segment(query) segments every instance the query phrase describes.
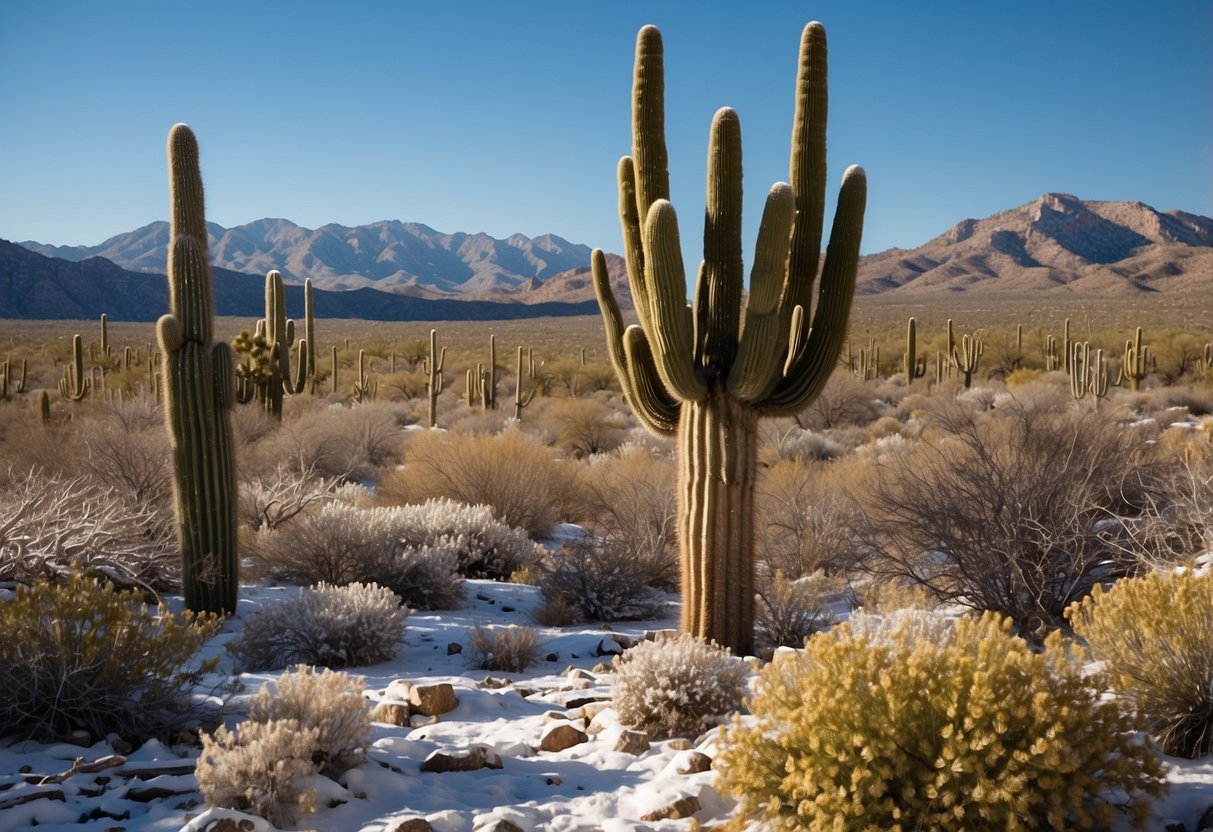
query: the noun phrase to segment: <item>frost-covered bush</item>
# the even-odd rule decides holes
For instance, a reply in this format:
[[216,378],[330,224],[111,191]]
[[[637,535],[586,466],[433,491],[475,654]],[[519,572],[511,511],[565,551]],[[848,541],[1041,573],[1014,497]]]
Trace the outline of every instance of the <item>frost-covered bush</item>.
[[560,603],[575,608],[583,619],[606,621],[637,620],[660,617],[665,607],[665,594],[645,583],[649,573],[638,565],[627,550],[608,541],[585,539],[564,544],[557,551],[546,553],[534,566],[541,595],[549,604]]
[[795,581],[778,572],[765,586],[760,587],[755,613],[755,631],[760,641],[770,646],[783,646],[802,647],[806,639],[814,633],[828,628],[836,622],[836,617],[828,605],[837,589],[822,572]]
[[278,678],[272,691],[267,684],[261,687],[251,704],[249,719],[255,722],[270,723],[282,720],[294,721],[304,731],[316,730],[316,737],[306,758],[316,765],[321,774],[334,778],[363,763],[371,737],[371,722],[369,705],[364,695],[364,679],[326,669],[319,673],[305,665],[299,665]]
[[322,583],[313,588],[304,588],[299,597],[267,606],[245,622],[240,637],[228,646],[243,670],[251,671],[282,668],[299,663],[337,668],[375,664],[392,658],[398,650],[409,611],[390,590],[374,584],[355,583],[340,587]]
[[1213,744],[1213,573],[1182,570],[1121,579],[1105,592],[1097,586],[1092,595],[1066,611],[1075,632],[1086,640],[1095,658],[1102,660],[1117,692],[1141,713],[1167,753],[1192,758],[1210,754]]
[[69,574],[64,585],[48,583],[17,587],[14,598],[0,604],[0,733],[53,738],[84,728],[96,739],[112,732],[133,740],[168,735],[198,722],[199,715],[188,694],[216,664],[216,660],[194,664],[194,655],[220,629],[219,619],[210,616],[174,615],[168,611],[151,612],[136,591],[118,591],[76,571]]
[[723,648],[708,644],[688,634],[679,635],[658,641],[645,641],[627,650],[614,661],[612,702],[623,725],[647,731],[655,737],[695,737],[739,707],[745,691],[747,665]]
[[421,532],[417,513],[402,507],[366,508],[340,502],[331,502],[301,517],[281,532],[262,532],[257,539],[257,550],[272,576],[304,585],[322,582],[341,585],[357,582],[373,582],[389,588],[413,609],[442,609],[457,606],[464,592],[458,570],[459,556],[471,548],[467,537],[445,537]]
[[537,633],[533,628],[515,626],[486,628],[478,626],[469,632],[469,656],[475,667],[486,670],[515,673],[521,673],[538,659],[539,645]]
[[241,724],[236,733],[221,727],[212,735],[203,735],[201,754],[196,763],[195,774],[199,791],[208,805],[250,812],[265,818],[276,827],[283,828],[293,825],[300,816],[313,810],[314,790],[305,783],[318,770],[309,757],[320,733],[315,727],[305,728],[293,720],[280,720],[266,723],[249,720]]
[[441,548],[449,551],[455,556],[459,573],[472,578],[505,579],[531,556],[535,547],[524,529],[512,527],[494,516],[488,505],[470,505],[449,499],[435,498],[423,503],[392,508],[394,522],[393,533],[409,546]]
[[724,789],[741,799],[736,827],[755,822],[768,829],[844,832],[851,830],[1046,830],[1109,829],[1118,807],[1124,804],[1139,825],[1164,785],[1161,763],[1134,733],[1138,723],[1116,701],[1105,701],[1056,631],[1038,654],[1010,633],[1011,620],[992,614],[947,625],[937,614],[919,613],[877,619],[863,617],[810,639],[805,650],[780,655],[764,669],[750,706],[754,722],[733,721],[717,759]]
[[10,481],[0,489],[0,580],[28,583],[63,580],[75,567],[105,574],[118,585],[146,587],[159,591],[176,589],[180,582],[180,554],[173,541],[171,524],[157,514],[152,500],[138,502],[118,490],[87,477],[60,477],[36,468],[17,472],[9,468],[0,479]]

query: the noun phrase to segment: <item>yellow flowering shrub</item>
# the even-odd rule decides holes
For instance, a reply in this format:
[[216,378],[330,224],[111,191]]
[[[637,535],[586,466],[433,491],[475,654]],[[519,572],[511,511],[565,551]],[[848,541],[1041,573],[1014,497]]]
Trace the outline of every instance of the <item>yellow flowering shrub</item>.
[[1094,657],[1102,661],[1116,691],[1142,714],[1148,727],[1168,754],[1194,758],[1213,752],[1213,620],[1213,574],[1183,570],[1118,580],[1106,593],[1097,586],[1093,594],[1066,611],[1076,633],[1086,640]]
[[809,640],[805,651],[781,655],[763,671],[750,707],[754,720],[735,720],[725,734],[718,760],[723,788],[741,799],[734,829],[758,820],[768,829],[903,832],[914,830],[1105,830],[1118,805],[1125,804],[1139,827],[1150,801],[1163,790],[1163,766],[1133,734],[1136,722],[1114,702],[1102,701],[1056,632],[1038,654],[1010,633],[1010,621],[991,613],[952,624],[928,613],[910,613],[879,619],[865,616]]

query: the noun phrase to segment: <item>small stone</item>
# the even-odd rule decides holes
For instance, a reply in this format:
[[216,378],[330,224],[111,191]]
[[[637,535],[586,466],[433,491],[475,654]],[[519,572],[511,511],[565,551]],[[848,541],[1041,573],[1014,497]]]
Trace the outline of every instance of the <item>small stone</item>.
[[399,822],[395,826],[390,828],[390,832],[433,832],[433,828],[431,824],[423,818],[411,818]]
[[619,645],[622,649],[627,650],[634,646],[635,643],[633,639],[626,635],[617,633],[612,635],[612,637]]
[[689,795],[675,801],[667,806],[642,816],[641,820],[646,822],[670,819],[673,820],[682,819],[690,817],[701,809],[700,801],[694,795]]
[[473,825],[474,832],[524,832],[521,827],[508,819],[498,818],[494,818],[478,824],[474,820]]
[[512,606],[507,605],[503,605],[500,610],[504,613],[508,613],[515,612],[516,608]]
[[581,708],[592,703],[605,702],[609,702],[609,696],[605,694],[592,695],[570,698],[564,703],[564,707],[570,710]]
[[673,750],[677,750],[681,751],[690,749],[692,746],[690,740],[683,738],[673,738],[668,741],[668,747]]
[[406,703],[384,701],[375,706],[371,713],[371,721],[402,727],[409,726],[411,713],[410,706]]
[[560,659],[558,653],[553,652],[546,655],[545,657],[545,661],[550,662],[556,662]]
[[512,678],[504,677],[499,677],[485,676],[477,685],[483,689],[499,689],[504,688],[513,684]]
[[565,689],[572,690],[583,690],[591,688],[595,685],[595,680],[583,678],[573,678]]
[[474,597],[478,600],[486,602],[491,601],[490,597],[482,593],[479,593]]
[[570,718],[568,714],[560,711],[546,711],[543,715],[543,724],[548,724],[554,721],[559,720],[568,721]]
[[564,675],[571,680],[584,680],[592,682],[595,681],[595,677],[590,672],[580,668],[570,666],[566,670]]
[[559,752],[578,744],[587,742],[589,738],[586,733],[580,730],[570,723],[566,722],[558,722],[552,724],[545,732],[540,740],[539,750],[550,752]]
[[592,672],[596,674],[604,674],[612,672],[614,668],[612,664],[608,662],[600,662],[592,668]]
[[433,716],[427,716],[423,714],[414,714],[408,719],[407,726],[413,729],[417,729],[430,726],[439,722],[439,717],[435,715]]
[[447,645],[446,651],[448,656],[462,653],[462,645],[456,642],[452,642]]
[[455,695],[452,685],[448,683],[414,686],[409,693],[409,701],[413,711],[428,716],[435,716],[453,711],[458,705],[458,701]]
[[548,775],[545,780],[545,783],[550,786],[558,786],[563,784],[563,780],[560,776],[556,775]]
[[253,820],[246,818],[237,819],[225,817],[208,824],[205,828],[205,832],[251,832],[257,827]]
[[447,772],[458,771],[462,772],[475,771],[482,768],[499,769],[503,767],[499,755],[489,746],[482,744],[477,744],[463,752],[449,753],[438,751],[432,752],[421,764],[421,772]]
[[707,755],[698,751],[691,750],[680,753],[674,762],[676,772],[680,775],[687,775],[709,771],[712,766],[712,759]]
[[623,730],[614,748],[616,752],[626,753],[638,756],[647,752],[650,748],[650,739],[648,733],[632,730]]

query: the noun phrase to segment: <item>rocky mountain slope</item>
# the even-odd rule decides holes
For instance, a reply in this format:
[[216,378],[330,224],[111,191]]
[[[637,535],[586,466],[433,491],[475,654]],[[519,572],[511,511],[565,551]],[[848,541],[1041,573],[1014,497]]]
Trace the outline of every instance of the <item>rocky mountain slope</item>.
[[1123,295],[1142,292],[1192,292],[1213,290],[1213,219],[1180,211],[1160,212],[1140,202],[1085,201],[1067,194],[1049,193],[1028,204],[981,219],[964,219],[945,233],[912,250],[895,249],[861,258],[857,291],[863,294],[953,292],[1021,294],[1044,291],[1057,291]]

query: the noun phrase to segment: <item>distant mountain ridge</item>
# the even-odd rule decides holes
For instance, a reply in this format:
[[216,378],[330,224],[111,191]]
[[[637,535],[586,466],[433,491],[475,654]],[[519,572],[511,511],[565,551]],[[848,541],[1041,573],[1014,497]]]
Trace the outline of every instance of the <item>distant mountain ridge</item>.
[[[0,319],[56,320],[61,319],[96,319],[104,312],[111,321],[154,321],[168,311],[168,281],[164,276],[127,270],[102,257],[91,257],[76,262],[45,256],[10,242],[0,240]],[[428,299],[361,288],[347,291],[316,290],[313,297],[317,317],[392,321],[507,320],[537,317],[599,314],[596,301],[578,303],[540,302],[529,304],[456,299]],[[264,278],[216,267],[212,270],[215,313],[222,316],[259,317],[264,314]],[[303,286],[286,286],[287,315],[301,317],[304,309]]]
[[[210,257],[214,266],[239,272],[261,274],[277,268],[288,283],[301,283],[309,277],[315,287],[334,290],[368,288],[433,297],[467,295],[504,295],[571,270],[589,266],[591,249],[548,233],[532,239],[517,233],[501,241],[483,233],[441,233],[423,224],[393,220],[352,227],[332,223],[312,230],[283,219],[263,219],[230,229],[208,222]],[[43,255],[76,261],[99,255],[129,270],[160,274],[165,273],[169,223],[158,221],[92,246],[51,246],[29,241],[20,244]]]
[[856,291],[862,294],[954,292],[1014,294],[1045,291],[1125,295],[1140,292],[1191,292],[1213,290],[1213,219],[1180,211],[1160,212],[1141,202],[1085,201],[1070,194],[1049,193],[1032,202],[982,219],[963,219],[945,233],[912,250],[895,249],[861,258]]

